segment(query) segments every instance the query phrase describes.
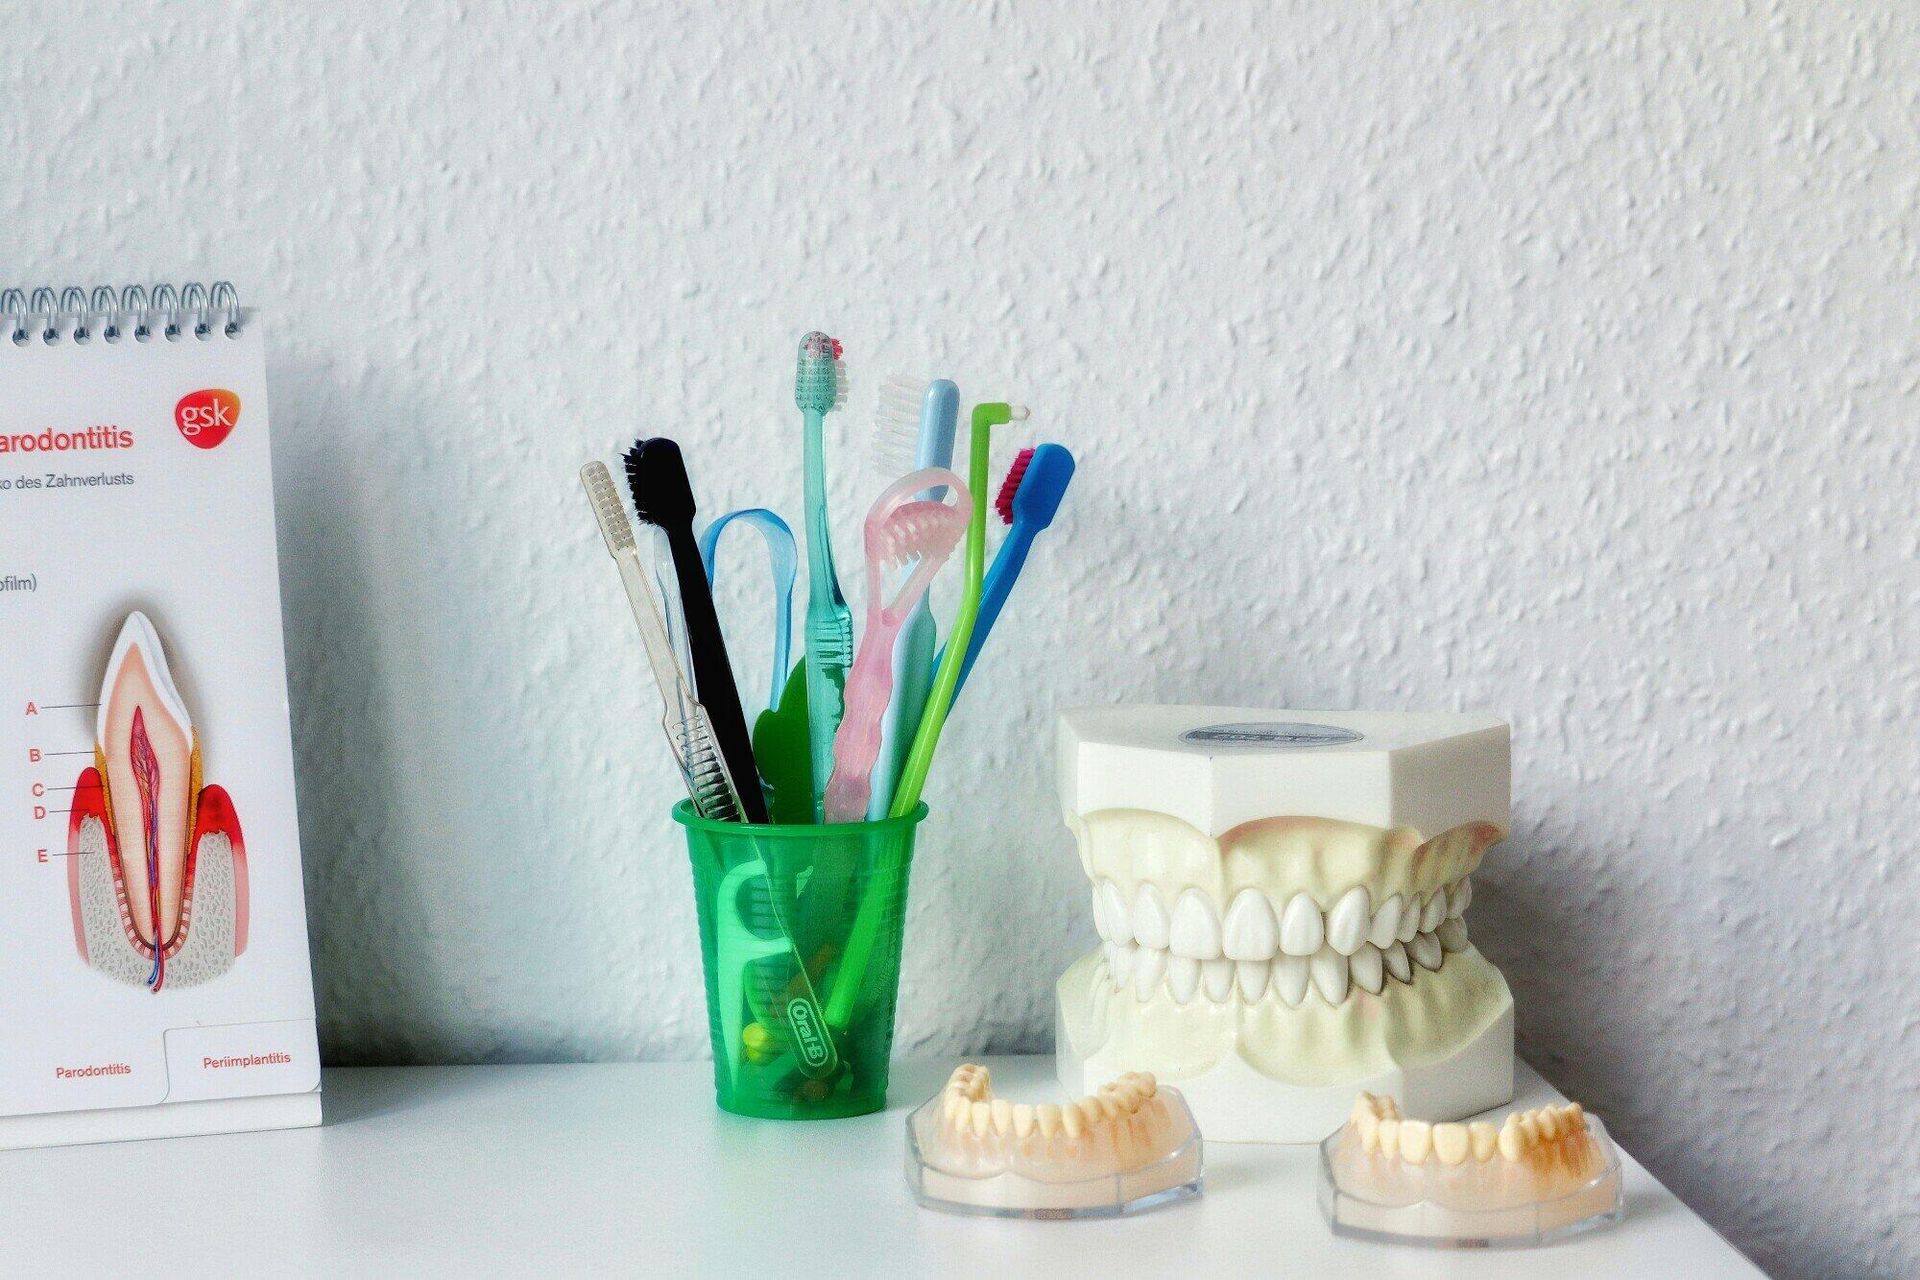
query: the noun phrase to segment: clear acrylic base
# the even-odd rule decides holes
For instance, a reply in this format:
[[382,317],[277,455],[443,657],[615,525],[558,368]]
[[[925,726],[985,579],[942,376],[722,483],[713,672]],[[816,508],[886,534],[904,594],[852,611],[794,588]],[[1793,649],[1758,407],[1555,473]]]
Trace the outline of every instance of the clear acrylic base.
[[1344,1126],[1320,1144],[1318,1197],[1321,1208],[1335,1234],[1369,1241],[1462,1249],[1531,1247],[1603,1227],[1623,1217],[1622,1168],[1616,1151],[1598,1117],[1585,1116],[1589,1144],[1580,1175],[1538,1171],[1500,1159],[1449,1165],[1429,1161],[1414,1165],[1363,1151],[1352,1124]]
[[1007,1137],[1003,1159],[942,1159],[942,1153],[954,1144],[942,1130],[942,1095],[938,1095],[907,1116],[906,1178],[917,1202],[925,1208],[966,1215],[1049,1220],[1114,1217],[1133,1214],[1200,1194],[1203,1185],[1201,1136],[1185,1102],[1176,1090],[1160,1089],[1178,1143],[1160,1157],[1136,1168],[1096,1170],[1102,1159],[1097,1149],[1073,1151],[1058,1159],[1046,1150],[1047,1144]]

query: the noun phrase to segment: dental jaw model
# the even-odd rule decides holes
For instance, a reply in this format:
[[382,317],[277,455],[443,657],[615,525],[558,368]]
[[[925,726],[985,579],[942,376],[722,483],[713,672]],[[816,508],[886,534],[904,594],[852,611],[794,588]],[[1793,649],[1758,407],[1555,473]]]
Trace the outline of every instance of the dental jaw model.
[[1576,1103],[1508,1114],[1502,1123],[1432,1123],[1404,1118],[1394,1100],[1361,1092],[1348,1122],[1321,1144],[1320,1203],[1336,1234],[1445,1247],[1493,1247],[1537,1244],[1618,1220],[1623,1211],[1621,1164],[1603,1126]]
[[908,1117],[908,1181],[921,1205],[959,1213],[1054,1219],[1120,1215],[1196,1194],[1201,1186],[1202,1139],[1179,1092],[1159,1087],[1152,1076],[1133,1072],[1103,1086],[1093,1095],[1065,1105],[1014,1104],[994,1097],[987,1068],[970,1064],[957,1068],[943,1090]]
[[83,962],[111,978],[155,992],[205,983],[225,973],[247,946],[248,903],[246,850],[234,807],[222,787],[201,785],[201,744],[171,674],[158,634],[143,613],[127,617],[107,666],[97,718],[96,763],[78,778],[69,821],[68,885],[76,947]]
[[1512,1097],[1513,1007],[1505,979],[1470,945],[1464,915],[1473,894],[1469,877],[1508,822],[1508,728],[1483,716],[1307,712],[1153,706],[1079,709],[1061,716],[1058,779],[1069,825],[1075,833],[1103,944],[1068,968],[1057,984],[1057,1071],[1072,1093],[1126,1071],[1148,1071],[1180,1087],[1210,1140],[1312,1143],[1343,1122],[1356,1088],[1398,1096],[1414,1113],[1450,1121],[1505,1103]]

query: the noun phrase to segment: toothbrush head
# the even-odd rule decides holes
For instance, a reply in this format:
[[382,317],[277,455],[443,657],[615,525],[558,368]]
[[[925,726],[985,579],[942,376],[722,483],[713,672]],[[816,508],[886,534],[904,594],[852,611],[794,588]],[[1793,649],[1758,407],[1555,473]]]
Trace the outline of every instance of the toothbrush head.
[[878,398],[870,459],[876,478],[885,484],[916,468],[951,467],[958,405],[958,387],[946,378],[928,382],[895,376],[882,385]]
[[677,443],[667,437],[637,441],[624,455],[628,484],[640,520],[653,525],[690,525],[696,508],[683,458]]
[[995,504],[1004,522],[1010,525],[1018,520],[1037,531],[1048,527],[1055,517],[1075,471],[1075,461],[1069,450],[1057,444],[1047,443],[1023,451],[1011,468]]
[[1010,422],[1026,420],[1029,416],[1028,407],[1000,402],[988,402],[975,405],[972,414],[972,424],[976,429],[1004,425]]
[[1035,453],[1035,448],[1028,447],[1021,450],[1010,467],[995,501],[995,508],[1005,524],[1012,525],[1014,518],[1014,498]]
[[840,342],[824,333],[814,331],[804,335],[799,348],[796,377],[796,404],[803,412],[824,414],[842,406],[846,397],[846,374],[842,360],[843,348]]
[[638,546],[611,474],[604,463],[596,461],[585,465],[579,473],[609,553],[617,556],[625,550]]

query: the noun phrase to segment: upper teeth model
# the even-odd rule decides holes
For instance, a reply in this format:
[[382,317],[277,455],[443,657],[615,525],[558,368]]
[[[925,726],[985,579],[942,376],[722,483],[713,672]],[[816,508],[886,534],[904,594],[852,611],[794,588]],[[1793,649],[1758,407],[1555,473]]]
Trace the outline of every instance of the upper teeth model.
[[1075,1091],[1125,1070],[1148,1070],[1181,1086],[1210,1139],[1315,1142],[1340,1122],[1356,1087],[1397,1094],[1423,1113],[1451,1119],[1504,1103],[1512,1094],[1512,1000],[1505,981],[1469,942],[1464,916],[1472,897],[1471,875],[1508,820],[1508,730],[1487,716],[1250,711],[1230,708],[1115,707],[1069,711],[1060,722],[1060,785],[1069,825],[1075,833],[1102,945],[1069,968],[1058,984],[1057,1066],[1063,1083]]
[[77,780],[69,822],[68,888],[76,946],[83,961],[114,979],[154,991],[203,983],[227,971],[247,944],[248,890],[245,846],[237,816],[223,788],[201,785],[201,746],[155,630],[145,615],[135,612],[126,619],[109,660],[100,696],[95,761]]

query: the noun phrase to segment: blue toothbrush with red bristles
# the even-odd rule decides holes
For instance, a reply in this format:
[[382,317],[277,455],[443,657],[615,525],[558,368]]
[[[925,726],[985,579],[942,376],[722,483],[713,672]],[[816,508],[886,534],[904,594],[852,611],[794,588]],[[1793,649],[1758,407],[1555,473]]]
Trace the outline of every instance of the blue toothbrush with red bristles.
[[1048,443],[1022,450],[1013,463],[995,501],[996,510],[1010,529],[998,552],[985,580],[978,618],[969,641],[955,694],[963,687],[998,616],[1016,584],[1035,538],[1053,522],[1075,471],[1075,463],[1071,452],[1059,444]]

